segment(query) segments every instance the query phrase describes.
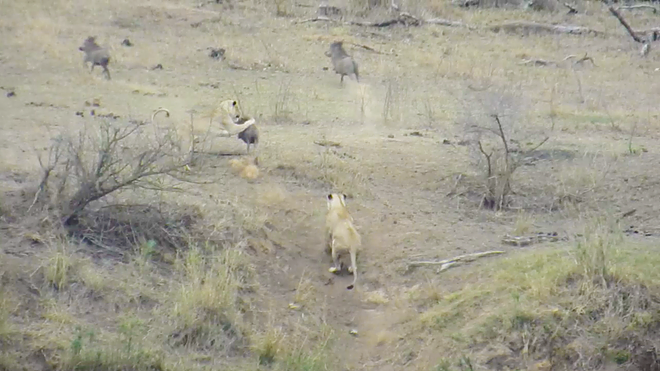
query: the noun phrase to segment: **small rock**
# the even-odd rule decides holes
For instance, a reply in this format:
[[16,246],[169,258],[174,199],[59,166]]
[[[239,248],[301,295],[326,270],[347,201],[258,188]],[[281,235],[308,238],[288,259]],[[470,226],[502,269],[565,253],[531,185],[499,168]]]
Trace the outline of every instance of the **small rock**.
[[121,45],[129,47],[133,46],[133,45],[129,39],[127,38],[122,41]]
[[100,107],[100,99],[98,98],[94,98],[91,103],[89,101],[85,101],[84,104],[84,106],[89,107],[91,106],[96,107]]
[[209,57],[217,60],[224,60],[225,50],[224,48],[208,48],[211,50],[209,54]]
[[151,68],[151,70],[156,70],[158,69],[162,70],[163,68],[162,64],[157,64],[157,65]]
[[450,140],[446,139],[443,139],[442,144],[447,144],[445,145],[451,144]]

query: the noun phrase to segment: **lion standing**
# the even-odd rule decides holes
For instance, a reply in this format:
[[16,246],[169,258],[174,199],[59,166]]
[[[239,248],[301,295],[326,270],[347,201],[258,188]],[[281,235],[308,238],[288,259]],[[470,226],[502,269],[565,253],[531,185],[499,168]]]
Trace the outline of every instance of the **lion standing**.
[[348,252],[350,255],[351,264],[348,268],[349,272],[353,273],[353,281],[351,285],[347,286],[347,289],[353,289],[357,280],[357,266],[356,262],[357,252],[361,245],[361,237],[353,225],[353,220],[348,211],[345,202],[346,195],[342,194],[328,194],[327,201],[328,212],[326,216],[326,247],[329,247],[332,257],[334,265],[328,270],[332,273],[338,273],[341,269],[340,257]]

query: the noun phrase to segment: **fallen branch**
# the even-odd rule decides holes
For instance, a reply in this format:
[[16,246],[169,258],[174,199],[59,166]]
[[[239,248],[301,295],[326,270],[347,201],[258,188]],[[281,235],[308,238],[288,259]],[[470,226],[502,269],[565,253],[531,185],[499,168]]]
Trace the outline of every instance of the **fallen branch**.
[[[575,65],[582,63],[586,61],[590,61],[592,64],[592,65],[596,67],[594,60],[590,57],[588,57],[588,53],[585,52],[585,55],[581,58],[572,63]],[[565,56],[564,61],[566,61],[569,59],[575,58],[578,56],[574,55],[570,55],[566,57]]]
[[563,3],[563,5],[569,9],[569,10],[567,14],[577,14],[578,12],[576,8],[567,3]]
[[[297,24],[311,22],[325,21],[350,25],[366,27],[375,27],[382,28],[400,24],[407,26],[421,26],[425,24],[432,24],[451,27],[463,27],[474,30],[479,28],[457,21],[453,21],[441,18],[421,19],[403,11],[395,18],[389,20],[376,22],[347,21],[343,22],[323,16],[319,16],[312,18],[301,20],[294,20],[293,23]],[[603,35],[604,32],[591,29],[586,27],[569,25],[556,25],[542,24],[533,22],[515,21],[499,25],[491,26],[486,28],[494,32],[498,32],[502,30],[508,32],[531,33],[570,34],[577,35],[591,34],[595,36]],[[378,52],[371,48],[361,45],[355,45],[371,51]]]
[[[518,64],[524,65],[541,66],[553,66],[557,67],[560,66],[560,63],[550,60],[539,59],[529,58],[530,59],[525,59]],[[574,65],[580,64],[586,61],[590,61],[595,68],[596,66],[594,60],[586,54],[572,63]],[[568,55],[562,60],[565,61],[577,58],[577,55]]]
[[646,9],[650,9],[655,14],[657,14],[657,8],[651,5],[640,4],[642,5],[638,5],[620,6],[616,9],[619,10],[627,10]]
[[297,24],[312,22],[322,21],[335,22],[339,22],[339,21],[323,16],[318,16],[316,17],[303,20],[297,20],[292,23]]
[[349,44],[375,53],[383,55],[389,55],[392,53],[387,53],[381,52],[373,48],[366,45],[349,42],[346,42],[346,44]]
[[608,8],[614,17],[615,16],[624,27],[633,39],[635,41],[639,43],[643,43],[644,41],[638,36],[621,15],[618,11],[611,6]]
[[314,141],[314,143],[320,146],[329,147],[341,147],[341,144],[337,142],[326,140],[317,140],[319,141]]
[[551,66],[549,65],[557,66],[557,62],[540,59],[526,59],[519,63],[522,65],[544,66]]
[[352,25],[374,27],[387,27],[398,24],[401,24],[405,26],[420,26],[424,21],[406,12],[401,12],[398,17],[390,20],[379,22],[369,22],[349,21],[348,23]]
[[458,21],[453,21],[445,19],[438,18],[434,18],[432,19],[428,19],[423,21],[424,23],[431,24],[446,26],[453,27],[465,27],[471,29],[475,29],[477,28]]
[[559,237],[556,232],[546,233],[541,232],[533,235],[523,236],[513,236],[506,234],[503,236],[501,242],[505,244],[519,247],[523,246],[527,246],[533,244],[547,242],[556,242],[562,240],[569,240],[565,237]]
[[492,250],[490,251],[462,255],[449,259],[438,261],[416,261],[408,263],[408,269],[413,267],[428,266],[433,266],[440,265],[438,272],[441,272],[457,265],[463,262],[470,262],[482,257],[499,254],[504,254],[505,251]]
[[504,31],[507,32],[532,33],[538,33],[567,34],[579,35],[588,34],[592,34],[596,36],[605,34],[603,32],[580,26],[564,25],[556,25],[542,24],[533,22],[515,21],[499,25],[492,26],[488,28],[494,32]]
[[[395,18],[378,22],[372,22],[350,21],[343,22],[321,15],[308,19],[292,21],[295,24],[323,21],[342,23],[349,25],[368,27],[376,27],[381,28],[401,24],[407,27],[410,26],[420,26],[424,24],[432,24],[453,27],[466,27],[470,29],[475,29],[477,28],[458,21],[453,21],[441,18],[423,19],[414,16],[406,12],[402,12]],[[376,51],[367,47],[367,50]]]

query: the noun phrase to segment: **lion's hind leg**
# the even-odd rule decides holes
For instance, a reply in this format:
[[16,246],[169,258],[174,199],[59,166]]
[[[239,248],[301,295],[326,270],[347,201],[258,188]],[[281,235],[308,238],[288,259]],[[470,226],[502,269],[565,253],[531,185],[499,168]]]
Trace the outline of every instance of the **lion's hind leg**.
[[341,269],[341,264],[339,260],[339,256],[334,238],[333,238],[331,247],[331,251],[333,262],[334,265],[330,268],[329,267],[329,272],[334,273],[338,273]]

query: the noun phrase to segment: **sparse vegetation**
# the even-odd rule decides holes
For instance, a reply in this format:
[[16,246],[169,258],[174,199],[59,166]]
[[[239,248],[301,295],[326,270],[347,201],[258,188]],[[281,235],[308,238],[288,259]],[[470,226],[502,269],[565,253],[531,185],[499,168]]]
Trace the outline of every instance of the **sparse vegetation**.
[[[318,19],[318,0],[241,0],[223,1],[156,0],[148,1],[0,1],[2,80],[0,146],[0,371],[233,370],[237,371],[442,370],[657,370],[660,345],[660,280],[657,221],[658,148],[655,14],[630,7],[624,27],[604,3],[501,0],[365,0],[327,1],[326,19]],[[332,260],[324,251],[325,196],[330,193],[345,193],[363,245],[357,259],[360,282],[352,292],[345,289],[352,276],[328,273]],[[221,102],[234,102],[259,125],[259,145],[252,158],[245,155],[246,144],[236,137],[215,136],[221,124],[206,128]],[[112,80],[83,68],[80,41],[95,34],[111,56]],[[340,41],[359,64],[359,81],[347,77],[341,87],[326,52],[333,42]],[[505,244],[503,235],[521,236],[552,236],[525,244]],[[444,269],[440,262],[461,258],[471,262]],[[249,163],[256,169],[252,177],[242,173]],[[148,120],[158,106],[166,112]],[[477,251],[491,256],[476,260]]]
[[[482,277],[458,291],[446,294],[421,315],[419,325],[440,335],[436,339],[443,338],[435,346],[457,350],[456,358],[469,349],[475,354],[522,369],[530,368],[540,362],[547,362],[550,367],[591,369],[607,363],[626,364],[644,369],[644,348],[656,340],[648,337],[660,322],[657,312],[660,303],[650,298],[657,294],[658,274],[647,275],[642,279],[631,271],[638,269],[648,272],[650,266],[658,263],[655,258],[641,266],[638,262],[640,250],[631,246],[623,247],[616,231],[602,222],[596,222],[585,230],[584,236],[574,248],[528,253],[496,263],[488,263],[483,268]],[[508,344],[510,351],[491,354],[492,349],[498,349],[497,344]],[[490,350],[482,344],[490,344]]]
[[43,173],[38,190],[34,198],[33,205],[41,200],[52,207],[65,225],[71,224],[89,204],[113,193],[129,187],[164,189],[163,180],[155,177],[173,173],[187,165],[187,152],[181,151],[175,131],[171,130],[160,131],[152,127],[147,129],[145,122],[132,122],[125,125],[103,121],[98,129],[87,128],[74,135],[63,135],[55,138],[49,150],[47,163],[40,161]]

